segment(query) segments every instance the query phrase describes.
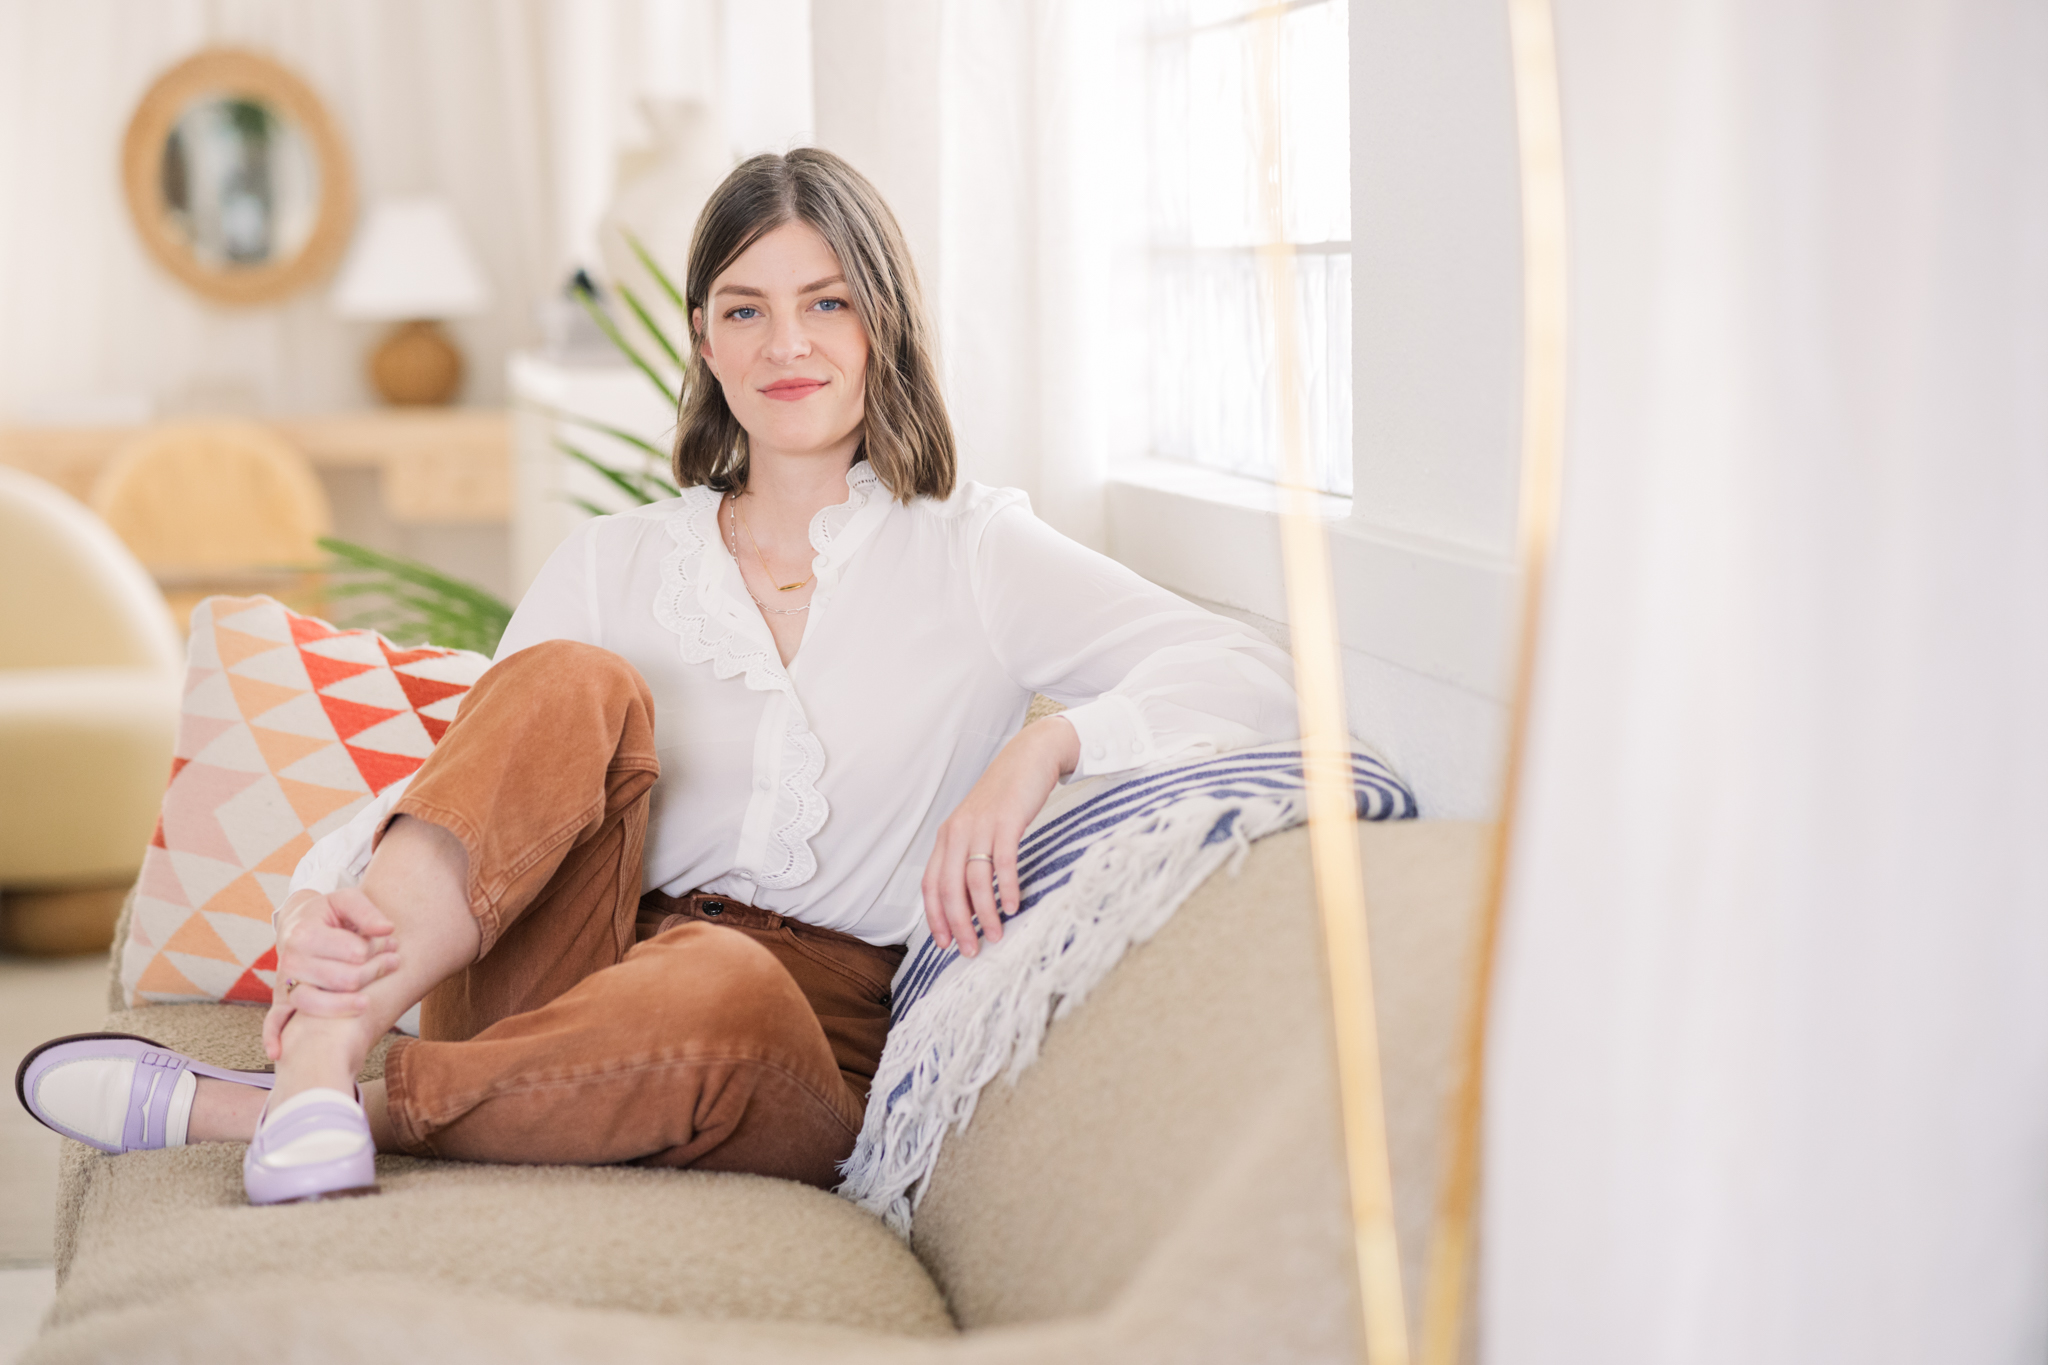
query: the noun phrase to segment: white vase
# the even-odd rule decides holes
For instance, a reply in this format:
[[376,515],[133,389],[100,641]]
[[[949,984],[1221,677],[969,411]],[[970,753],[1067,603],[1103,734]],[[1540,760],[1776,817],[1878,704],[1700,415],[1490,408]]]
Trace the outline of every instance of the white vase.
[[615,181],[617,189],[600,225],[599,246],[608,282],[630,288],[680,346],[683,319],[626,243],[629,232],[641,242],[680,291],[683,287],[690,238],[704,203],[733,166],[717,113],[699,101],[647,101],[641,103],[641,112],[653,134],[649,144],[621,153]]

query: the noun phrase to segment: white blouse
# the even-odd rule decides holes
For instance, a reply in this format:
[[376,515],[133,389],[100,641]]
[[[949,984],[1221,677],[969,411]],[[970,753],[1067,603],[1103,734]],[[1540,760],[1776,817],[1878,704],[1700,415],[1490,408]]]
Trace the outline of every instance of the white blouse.
[[[938,829],[1021,725],[1034,691],[1063,702],[1081,741],[1080,777],[1289,737],[1297,726],[1289,657],[1257,632],[1197,607],[1057,533],[1034,517],[1022,492],[966,483],[947,501],[894,499],[864,461],[848,470],[849,498],[811,521],[816,586],[799,650],[786,668],[718,530],[719,494],[709,488],[586,524],[555,551],[517,609],[495,657],[550,639],[573,639],[614,651],[636,666],[654,696],[661,775],[653,790],[642,886],[677,894],[700,888],[880,945],[905,942],[922,916],[921,880]],[[373,832],[404,789],[398,784],[313,847],[298,866],[291,889],[330,890],[361,879]]]

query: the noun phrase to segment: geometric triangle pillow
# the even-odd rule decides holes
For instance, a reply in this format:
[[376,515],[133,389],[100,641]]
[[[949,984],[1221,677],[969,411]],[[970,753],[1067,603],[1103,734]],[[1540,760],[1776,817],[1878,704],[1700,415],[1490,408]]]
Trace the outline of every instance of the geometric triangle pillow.
[[431,647],[402,650],[372,630],[340,630],[260,597],[209,597],[193,610],[186,684],[171,776],[137,887],[119,974],[126,1002],[220,1001],[270,1005],[277,963],[271,915],[284,900],[296,864],[316,840],[350,820],[375,794],[416,770],[445,731],[464,695],[491,662],[480,653]]

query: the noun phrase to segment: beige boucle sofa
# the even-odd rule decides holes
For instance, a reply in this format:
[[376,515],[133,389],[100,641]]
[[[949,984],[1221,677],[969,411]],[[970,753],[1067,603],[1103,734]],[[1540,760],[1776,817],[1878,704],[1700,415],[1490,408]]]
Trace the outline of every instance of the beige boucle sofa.
[[[951,1136],[907,1246],[866,1213],[830,1193],[768,1178],[672,1171],[489,1166],[381,1157],[379,1198],[263,1210],[244,1205],[237,1143],[107,1157],[67,1143],[59,1215],[58,1296],[26,1361],[385,1362],[1135,1362],[1356,1360],[1354,1310],[1327,1019],[1303,830],[1258,843],[1238,875],[1218,874],[1048,1037],[1041,1060],[1014,1085],[993,1083],[968,1129]],[[1413,1304],[1486,831],[1479,825],[1422,821],[1360,827],[1373,930],[1399,1216]],[[159,1006],[113,1013],[107,1027],[146,1034],[230,1066],[261,1065],[258,1011],[240,1006]]]

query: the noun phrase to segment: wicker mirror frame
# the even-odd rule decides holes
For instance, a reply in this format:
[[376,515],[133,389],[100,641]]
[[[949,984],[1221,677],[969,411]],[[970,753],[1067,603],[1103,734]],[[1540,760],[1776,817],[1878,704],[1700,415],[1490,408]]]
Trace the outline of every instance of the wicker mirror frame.
[[[275,60],[251,51],[226,47],[203,50],[164,72],[143,95],[128,125],[123,144],[123,182],[129,210],[140,239],[153,259],[188,287],[212,302],[235,307],[274,303],[309,287],[334,269],[351,235],[357,207],[354,178],[346,147],[324,104],[303,80]],[[161,166],[164,146],[178,118],[192,103],[208,95],[246,97],[270,105],[295,124],[313,148],[319,168],[319,198],[314,227],[294,257],[226,271],[202,265],[169,220],[162,197]]]

